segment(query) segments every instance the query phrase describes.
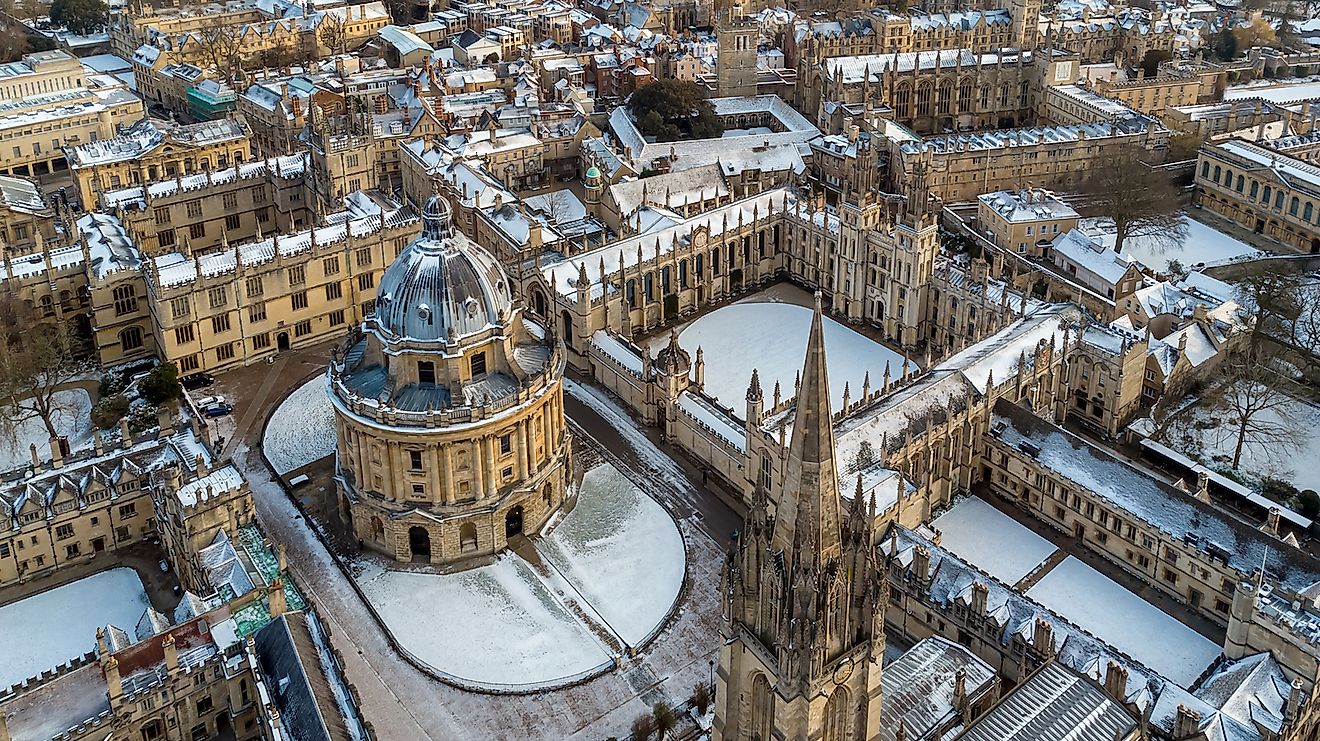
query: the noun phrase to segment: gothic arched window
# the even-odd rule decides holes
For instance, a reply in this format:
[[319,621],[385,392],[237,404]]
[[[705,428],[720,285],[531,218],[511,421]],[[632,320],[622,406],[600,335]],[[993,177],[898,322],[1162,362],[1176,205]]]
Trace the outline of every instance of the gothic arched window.
[[847,688],[839,685],[831,694],[826,704],[824,712],[824,741],[845,741],[849,738],[848,733],[848,714],[849,705]]
[[750,737],[753,741],[771,741],[771,736],[774,706],[769,681],[764,673],[757,673],[753,681],[751,710]]

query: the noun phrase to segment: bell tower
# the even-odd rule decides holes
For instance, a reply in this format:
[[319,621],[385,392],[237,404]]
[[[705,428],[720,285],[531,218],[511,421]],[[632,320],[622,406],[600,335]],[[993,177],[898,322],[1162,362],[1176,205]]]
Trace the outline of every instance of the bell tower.
[[765,489],[758,487],[743,529],[727,554],[722,587],[726,637],[720,653],[713,738],[717,740],[822,739],[826,741],[867,741],[879,735],[881,699],[881,664],[884,651],[884,580],[875,562],[873,536],[874,503],[864,504],[860,479],[845,517],[840,501],[824,347],[822,312],[818,293],[796,407],[781,499],[772,513]]
[[1038,44],[1039,30],[1039,18],[1041,10],[1041,0],[1012,0],[1010,6],[1010,12],[1012,19],[1013,43],[1023,50],[1034,50]]
[[741,5],[736,4],[718,11],[715,24],[718,52],[716,63],[717,84],[715,97],[751,96],[756,94],[756,78],[759,29],[755,18],[744,13]]

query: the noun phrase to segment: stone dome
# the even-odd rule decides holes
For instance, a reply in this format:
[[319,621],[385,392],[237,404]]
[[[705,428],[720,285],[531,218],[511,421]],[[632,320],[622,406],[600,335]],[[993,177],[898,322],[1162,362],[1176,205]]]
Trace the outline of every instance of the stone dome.
[[494,256],[452,228],[448,203],[434,194],[423,208],[423,232],[404,249],[384,273],[379,284],[375,309],[376,323],[384,339],[451,342],[483,331],[492,325],[503,326],[511,317],[512,299],[507,277]]

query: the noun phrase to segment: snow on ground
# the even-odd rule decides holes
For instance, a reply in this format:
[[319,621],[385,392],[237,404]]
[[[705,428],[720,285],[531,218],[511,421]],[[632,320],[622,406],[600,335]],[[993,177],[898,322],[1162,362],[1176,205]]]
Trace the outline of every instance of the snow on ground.
[[[1320,407],[1301,399],[1295,398],[1276,408],[1262,409],[1252,417],[1252,426],[1257,429],[1277,426],[1295,431],[1293,438],[1301,447],[1280,446],[1274,441],[1246,441],[1238,471],[1250,479],[1277,478],[1290,482],[1299,489],[1320,490],[1320,469],[1312,464],[1320,458]],[[1199,402],[1188,407],[1171,425],[1162,443],[1215,469],[1226,469],[1230,467],[1237,438],[1237,432],[1229,411],[1209,403]]]
[[[52,416],[55,428],[60,434],[68,437],[71,449],[75,451],[92,446],[94,432],[90,417],[91,400],[87,390],[75,388],[56,392],[53,398],[54,406],[56,410]],[[17,425],[12,440],[0,440],[0,471],[31,463],[30,446],[36,443],[38,454],[43,461],[51,459],[49,434],[40,418],[31,418]]]
[[1049,557],[1057,549],[1046,540],[979,498],[967,497],[934,521],[933,526],[941,532],[940,545],[999,580],[1011,585],[1019,581]]
[[272,466],[281,476],[334,453],[337,439],[333,411],[328,395],[324,376],[318,374],[290,394],[271,415],[263,437],[262,449]]
[[1189,687],[1221,652],[1221,647],[1074,557],[1069,557],[1052,570],[1035,586],[1025,594],[1183,687]]
[[[799,304],[774,300],[775,293],[763,298],[758,295],[714,310],[697,318],[680,330],[679,343],[694,356],[698,347],[703,348],[705,363],[705,391],[741,416],[752,370],[757,368],[767,406],[771,404],[775,382],[779,382],[783,399],[795,394],[795,381],[803,365],[813,309]],[[881,383],[886,363],[890,364],[892,377],[901,376],[903,355],[826,316],[824,324],[831,399],[836,409],[841,405],[845,384],[850,385],[852,400],[860,398],[864,375],[869,371],[873,390]],[[665,332],[648,342],[652,355],[669,341]]]
[[604,391],[594,386],[581,384],[565,377],[563,381],[565,391],[599,415],[614,429],[635,452],[637,461],[650,474],[662,479],[671,493],[684,497],[691,503],[694,495],[691,485],[681,468],[646,436],[641,427],[621,406]]
[[131,633],[149,604],[142,582],[132,568],[120,567],[97,573],[79,580],[26,598],[0,608],[0,690],[96,649],[96,631],[110,623]]
[[[1136,237],[1126,240],[1123,251],[1157,272],[1165,272],[1170,261],[1177,260],[1186,268],[1192,268],[1199,264],[1229,259],[1243,255],[1260,254],[1260,250],[1184,214],[1188,232],[1181,244],[1171,247],[1165,247],[1148,237]],[[1080,229],[1101,244],[1108,247],[1113,245],[1115,237],[1111,220],[1103,218],[1088,218],[1080,220]]]
[[547,684],[584,673],[611,660],[606,648],[556,598],[526,563],[509,551],[492,564],[453,574],[440,575],[432,573],[386,570],[358,583],[400,645],[434,669],[486,686]]
[[536,543],[537,550],[582,594],[606,623],[630,646],[640,646],[661,623],[681,590],[685,569],[683,540],[674,522],[658,503],[647,496],[613,465],[603,463],[584,474],[577,505],[546,538]]

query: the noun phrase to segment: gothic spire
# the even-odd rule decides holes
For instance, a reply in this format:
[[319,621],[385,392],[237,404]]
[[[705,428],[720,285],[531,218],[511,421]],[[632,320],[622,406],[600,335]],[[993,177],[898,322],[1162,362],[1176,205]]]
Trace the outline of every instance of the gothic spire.
[[840,555],[840,515],[832,420],[824,342],[821,297],[817,295],[797,401],[783,491],[776,510],[776,524],[774,532],[774,549],[791,553],[795,542],[805,547],[818,564]]

